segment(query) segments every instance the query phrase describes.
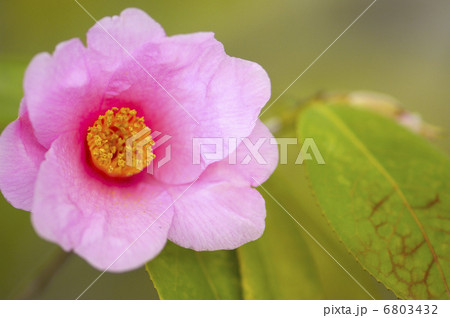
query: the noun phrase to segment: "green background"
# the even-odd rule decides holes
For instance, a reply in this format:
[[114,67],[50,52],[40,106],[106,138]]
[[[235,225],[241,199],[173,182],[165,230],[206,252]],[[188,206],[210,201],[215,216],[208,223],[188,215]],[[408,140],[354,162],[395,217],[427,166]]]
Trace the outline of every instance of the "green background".
[[[409,110],[421,113],[426,121],[448,129],[449,108],[450,58],[450,2],[446,0],[378,0],[370,10],[312,66],[264,116],[265,120],[278,115],[284,103],[322,91],[349,90],[368,90],[382,92],[396,97]],[[163,26],[169,35],[202,31],[213,31],[219,41],[223,42],[228,54],[257,62],[265,68],[272,80],[272,101],[330,44],[372,2],[359,0],[223,1],[171,1],[79,0],[95,18],[119,14],[126,7],[137,7],[146,11]],[[59,42],[76,37],[85,40],[85,34],[94,22],[73,0],[0,0],[0,130],[16,118],[22,91],[23,73],[32,56],[43,51],[52,51]],[[74,299],[100,274],[75,255],[63,257],[58,247],[39,238],[31,227],[28,212],[16,211],[1,197],[0,202],[0,246],[2,252],[0,266],[0,298]],[[85,294],[83,298],[110,299],[145,299],[158,297],[143,268],[126,274],[106,274]],[[450,153],[449,138],[445,137],[435,142]],[[283,186],[273,181],[267,184],[268,190]]]

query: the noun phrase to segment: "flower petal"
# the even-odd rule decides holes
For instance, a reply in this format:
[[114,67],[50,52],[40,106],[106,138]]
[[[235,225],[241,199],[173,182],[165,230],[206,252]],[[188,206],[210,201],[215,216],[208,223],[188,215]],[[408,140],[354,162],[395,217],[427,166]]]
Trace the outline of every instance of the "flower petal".
[[[258,121],[255,128],[248,139],[254,145],[258,145],[258,152],[261,158],[255,158],[249,148],[246,142],[241,143],[236,152],[236,160],[225,159],[209,166],[199,179],[175,204],[175,213],[169,235],[169,239],[179,245],[196,250],[234,249],[261,236],[265,226],[264,222],[266,213],[264,200],[258,192],[250,186],[256,186],[265,181],[275,169],[278,159],[278,153],[277,144],[271,143],[272,135],[265,125]],[[181,188],[173,188],[173,193],[180,192]],[[259,162],[262,157],[264,162]],[[261,140],[260,146],[257,140]]]
[[44,147],[49,148],[52,142],[61,134],[72,131],[79,131],[80,128],[92,114],[95,110],[99,109],[103,94],[101,87],[103,82],[101,78],[92,78],[91,74],[96,72],[94,63],[89,63],[86,59],[86,49],[79,39],[73,39],[59,44],[52,56],[47,53],[42,53],[35,56],[26,71],[24,82],[24,89],[31,122],[35,130],[36,137]]
[[88,48],[98,53],[102,57],[98,60],[106,70],[113,70],[125,60],[129,59],[133,52],[142,45],[165,37],[165,33],[162,27],[148,15],[144,11],[134,8],[128,8],[121,12],[120,16],[106,17],[100,20],[88,31],[87,38]]
[[[254,128],[254,124],[261,109],[270,97],[270,82],[266,73],[258,64],[227,56],[221,43],[215,40],[213,33],[196,33],[165,38],[159,42],[145,45],[134,53],[139,65],[130,60],[117,70],[108,87],[106,98],[108,103],[117,105],[127,103],[140,106],[152,130],[171,136],[171,140],[166,145],[172,144],[171,160],[166,164],[155,171],[156,178],[165,182],[178,184],[190,182],[200,175],[207,165],[215,161],[207,161],[202,155],[202,165],[193,165],[193,138],[222,138],[224,142],[224,153],[228,153],[228,145],[227,138],[234,136],[247,137]],[[157,153],[167,151],[165,146],[155,152],[157,158],[165,155]]]
[[265,203],[259,192],[248,186],[238,186],[228,182],[208,182],[203,178],[186,191],[175,204],[175,212],[169,234],[169,239],[180,246],[193,249],[198,251],[226,249],[233,249],[258,238],[262,235],[265,225]]
[[37,142],[26,111],[21,117],[7,126],[0,137],[0,173],[0,187],[1,191],[7,200],[16,208],[31,211],[34,193],[34,188],[39,168],[44,158],[46,150]]
[[157,255],[165,245],[173,213],[171,197],[157,182],[109,182],[95,174],[85,163],[85,154],[82,140],[75,135],[66,134],[56,140],[49,151],[39,173],[36,186],[36,194],[33,208],[32,221],[36,230],[42,237],[59,244],[67,251],[73,250],[99,270],[120,271],[130,270],[139,267]]

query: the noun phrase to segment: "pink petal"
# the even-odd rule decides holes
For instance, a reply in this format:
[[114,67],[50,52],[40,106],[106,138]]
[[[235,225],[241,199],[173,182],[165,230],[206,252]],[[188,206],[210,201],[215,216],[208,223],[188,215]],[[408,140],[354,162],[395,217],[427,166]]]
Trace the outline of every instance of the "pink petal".
[[175,212],[169,234],[169,239],[180,246],[193,249],[198,251],[226,249],[234,249],[248,242],[255,240],[261,236],[264,230],[266,213],[264,200],[256,190],[244,185],[239,186],[228,182],[213,182],[200,178],[199,182],[185,192],[175,204]]
[[135,8],[128,8],[121,12],[120,16],[106,17],[98,21],[95,26],[88,31],[87,38],[88,48],[98,53],[102,57],[98,60],[106,70],[113,70],[125,60],[130,58],[134,51],[144,44],[161,39],[165,37],[165,32],[161,26],[143,11]]
[[99,109],[103,95],[102,89],[102,78],[93,78],[91,74],[96,73],[95,66],[86,59],[86,49],[79,39],[74,39],[59,44],[52,56],[47,53],[41,53],[34,57],[26,72],[24,82],[24,90],[30,117],[37,138],[42,145],[48,148],[58,136],[66,132],[79,131],[80,127],[89,121],[93,122],[92,113]]
[[[172,144],[172,157],[168,163],[155,171],[156,178],[168,183],[185,183],[194,180],[210,163],[203,158],[202,165],[192,165],[192,146],[194,137],[216,137],[225,139],[224,147],[225,153],[229,153],[227,138],[231,136],[248,136],[252,131],[259,112],[270,97],[270,81],[265,71],[255,63],[227,56],[221,43],[215,40],[212,33],[197,33],[166,38],[158,43],[147,44],[134,53],[139,65],[132,60],[119,68],[110,83],[106,97],[106,102],[114,105],[123,104],[140,105],[151,129],[173,137],[167,145]],[[157,157],[164,157],[165,146],[155,152]]]
[[30,64],[25,74],[24,87],[32,123],[38,140],[47,148],[59,135],[73,131],[85,131],[89,125],[93,123],[105,108],[102,102],[105,87],[109,80],[113,71],[123,59],[130,59],[125,50],[133,51],[144,43],[165,36],[162,28],[144,12],[137,9],[125,9],[120,17],[104,18],[88,32],[88,44],[89,48],[85,48],[80,39],[73,39],[59,44],[53,54],[43,53],[37,55]]
[[[211,165],[206,170],[195,184],[175,202],[175,212],[169,235],[170,240],[181,246],[198,250],[234,249],[261,236],[264,230],[266,213],[264,200],[261,196],[251,185],[259,185],[269,177],[276,167],[278,159],[278,150],[276,144],[271,143],[272,135],[265,125],[258,121],[249,139],[254,144],[261,138],[262,142],[259,153],[266,163],[259,163],[251,154],[244,142],[240,144],[237,151],[235,164],[230,164],[229,158]],[[171,190],[177,195],[182,190],[180,186]],[[251,159],[247,164],[241,164],[245,158],[249,155]]]
[[34,134],[26,111],[21,117],[7,126],[0,137],[0,187],[1,191],[7,200],[16,208],[31,211],[34,193],[34,188],[38,172],[46,151],[37,141]]
[[42,237],[59,244],[67,251],[72,250],[87,260],[93,266],[101,270],[120,271],[130,270],[139,267],[157,255],[165,245],[173,213],[171,197],[157,182],[109,182],[96,176],[86,164],[82,141],[75,135],[66,134],[56,140],[49,151],[38,175],[35,199],[33,207],[32,221],[36,230]]

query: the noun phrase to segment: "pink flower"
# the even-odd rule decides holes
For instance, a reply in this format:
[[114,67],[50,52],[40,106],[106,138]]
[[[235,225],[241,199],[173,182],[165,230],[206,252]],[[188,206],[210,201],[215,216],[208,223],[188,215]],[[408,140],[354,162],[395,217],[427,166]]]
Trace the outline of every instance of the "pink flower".
[[[277,146],[270,143],[271,133],[258,119],[258,115],[270,96],[270,81],[264,70],[255,63],[228,56],[212,33],[197,33],[167,37],[161,26],[139,9],[125,9],[119,17],[104,18],[87,32],[87,47],[77,38],[59,44],[53,54],[41,53],[33,59],[26,72],[24,82],[24,95],[17,119],[4,130],[0,138],[0,187],[3,194],[16,208],[31,211],[32,223],[39,235],[58,244],[66,251],[73,250],[96,268],[123,271],[137,268],[156,256],[163,248],[168,239],[181,246],[199,251],[236,248],[261,236],[265,225],[265,203],[260,194],[253,188],[267,179],[276,167],[278,159]],[[125,163],[126,139],[149,127],[153,133],[146,133],[148,155],[137,156],[131,166]],[[202,148],[200,164],[193,164],[193,139],[213,137],[224,140],[224,156],[208,160],[207,153],[212,151],[211,146]],[[248,137],[253,145],[263,139],[259,152],[266,162],[242,160],[251,152],[244,142],[233,143],[231,137]],[[145,167],[164,157],[170,145],[171,159],[151,174],[145,173]],[[155,132],[172,137],[162,147],[155,147],[151,138],[156,139]],[[238,164],[229,164],[234,155]],[[143,168],[137,167],[138,159],[142,160]]]

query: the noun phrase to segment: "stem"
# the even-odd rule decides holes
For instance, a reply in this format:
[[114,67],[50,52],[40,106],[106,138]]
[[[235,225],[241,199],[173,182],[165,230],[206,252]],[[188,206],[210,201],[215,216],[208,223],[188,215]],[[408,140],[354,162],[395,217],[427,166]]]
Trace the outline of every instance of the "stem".
[[38,271],[38,275],[20,292],[14,295],[14,299],[20,299],[25,300],[34,299],[38,299],[42,293],[49,284],[53,277],[58,273],[61,268],[72,254],[64,252],[65,251],[58,250],[53,258],[42,268]]

